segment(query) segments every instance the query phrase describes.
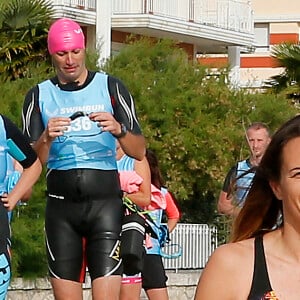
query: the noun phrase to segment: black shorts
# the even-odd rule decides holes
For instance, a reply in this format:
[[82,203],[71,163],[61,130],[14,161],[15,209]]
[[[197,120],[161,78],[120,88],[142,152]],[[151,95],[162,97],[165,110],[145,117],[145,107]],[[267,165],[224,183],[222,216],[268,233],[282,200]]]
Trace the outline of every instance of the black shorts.
[[0,253],[7,253],[10,243],[10,229],[8,217],[8,212],[1,201],[0,202]]
[[122,194],[120,189],[117,170],[108,171],[85,169],[76,169],[64,171],[51,170],[47,175],[47,200],[45,222],[47,254],[50,276],[80,282],[84,281],[86,265],[87,266],[92,280],[99,277],[122,274],[122,265],[119,256],[120,236],[123,213]]
[[146,254],[144,257],[144,264],[142,274],[142,287],[146,290],[160,288],[165,288],[168,278],[166,275],[163,263],[162,258],[160,255],[150,254]]
[[11,275],[10,264],[10,257],[8,249],[9,249],[10,243],[10,232],[8,220],[7,209],[4,207],[2,202],[0,200],[0,298],[5,297],[8,287]]

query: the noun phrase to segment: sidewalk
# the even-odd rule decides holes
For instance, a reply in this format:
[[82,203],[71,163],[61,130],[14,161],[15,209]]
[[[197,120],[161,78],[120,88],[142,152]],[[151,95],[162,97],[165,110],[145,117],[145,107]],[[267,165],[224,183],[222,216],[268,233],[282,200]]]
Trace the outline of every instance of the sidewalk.
[[[168,283],[168,292],[170,300],[193,300],[197,283],[201,272],[201,270],[180,270],[176,273],[175,271],[167,271],[168,280],[167,285]],[[140,300],[148,300],[143,290],[142,292]]]

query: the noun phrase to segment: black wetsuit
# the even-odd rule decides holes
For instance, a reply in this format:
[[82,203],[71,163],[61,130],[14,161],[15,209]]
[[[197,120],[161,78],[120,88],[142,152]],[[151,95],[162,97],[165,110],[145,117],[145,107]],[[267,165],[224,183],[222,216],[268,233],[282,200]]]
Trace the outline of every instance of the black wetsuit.
[[[49,272],[52,277],[81,282],[84,280],[86,263],[93,281],[97,277],[122,274],[122,265],[119,256],[119,239],[123,215],[122,194],[119,183],[117,168],[111,167],[115,162],[115,144],[113,139],[114,150],[112,149],[110,158],[110,168],[102,169],[100,157],[93,149],[97,152],[97,147],[90,147],[86,157],[90,164],[86,164],[81,157],[81,167],[61,168],[52,167],[47,173],[47,192],[48,192],[45,223]],[[23,130],[33,143],[37,141],[47,125],[45,120],[47,113],[45,106],[47,101],[59,103],[57,110],[61,110],[60,103],[64,102],[65,107],[72,108],[82,105],[82,107],[92,107],[103,104],[104,109],[111,105],[115,119],[126,126],[129,131],[140,136],[141,131],[135,114],[135,110],[131,95],[118,79],[108,76],[107,81],[101,80],[102,88],[94,83],[105,76],[94,72],[89,72],[85,83],[81,87],[74,84],[60,85],[56,76],[47,83],[47,87],[39,85],[30,90],[25,99],[23,110]],[[113,138],[110,133],[103,133],[94,137],[90,135],[73,137],[66,140],[61,140],[56,143],[64,143],[74,160],[78,159],[75,152],[71,153],[73,148],[80,151],[92,143],[97,144],[105,134],[111,144]],[[83,98],[78,103],[78,95],[87,92],[90,98]],[[53,156],[60,157],[61,152],[52,151]],[[48,90],[58,95],[49,96]],[[61,161],[70,159],[66,154]],[[52,141],[51,148],[57,146]],[[52,116],[58,116],[59,112],[55,115],[52,111]],[[94,158],[98,159],[96,164]],[[103,142],[101,146],[106,146]],[[59,158],[55,158],[59,162]]]

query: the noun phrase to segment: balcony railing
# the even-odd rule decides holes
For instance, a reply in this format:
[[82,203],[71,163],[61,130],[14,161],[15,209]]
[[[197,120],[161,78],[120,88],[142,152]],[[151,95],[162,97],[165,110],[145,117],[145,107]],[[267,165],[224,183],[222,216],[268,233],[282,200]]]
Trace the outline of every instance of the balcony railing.
[[92,10],[96,11],[96,0],[52,0],[53,5],[57,5],[66,7],[71,8],[88,10]]
[[176,19],[181,21],[192,22],[205,25],[213,26],[236,31],[248,33],[253,33],[253,19],[250,1],[244,0],[125,0],[113,0],[113,14],[150,14],[162,17]]

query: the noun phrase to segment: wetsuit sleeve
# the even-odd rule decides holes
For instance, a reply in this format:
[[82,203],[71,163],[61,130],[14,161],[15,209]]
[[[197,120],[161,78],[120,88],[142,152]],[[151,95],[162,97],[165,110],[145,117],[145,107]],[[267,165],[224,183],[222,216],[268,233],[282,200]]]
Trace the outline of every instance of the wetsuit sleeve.
[[39,90],[38,86],[36,86],[30,90],[25,97],[25,101],[24,101],[22,114],[23,128],[23,133],[29,140],[32,143],[38,140],[40,136],[44,130],[44,124],[43,124],[39,106]]
[[227,174],[225,179],[223,185],[222,191],[229,193],[231,189],[233,183],[236,177],[237,171],[237,165],[236,165],[232,167]]
[[166,203],[167,204],[166,207],[165,212],[169,220],[170,219],[179,219],[180,217],[180,211],[178,207],[172,194],[168,191],[165,195]]
[[142,134],[141,131],[136,114],[133,98],[132,96],[122,82],[114,77],[108,76],[108,83],[109,91],[114,112],[114,116],[117,121],[124,124],[127,128],[129,130],[134,134],[138,135]]
[[36,161],[37,157],[37,155],[33,149],[30,145],[29,141],[22,133],[17,127],[14,123],[4,116],[2,116],[3,118],[6,135],[7,140],[11,139],[14,144],[20,152],[24,158],[20,160],[19,157],[15,156],[12,152],[11,154],[22,166],[25,169],[29,167]]

